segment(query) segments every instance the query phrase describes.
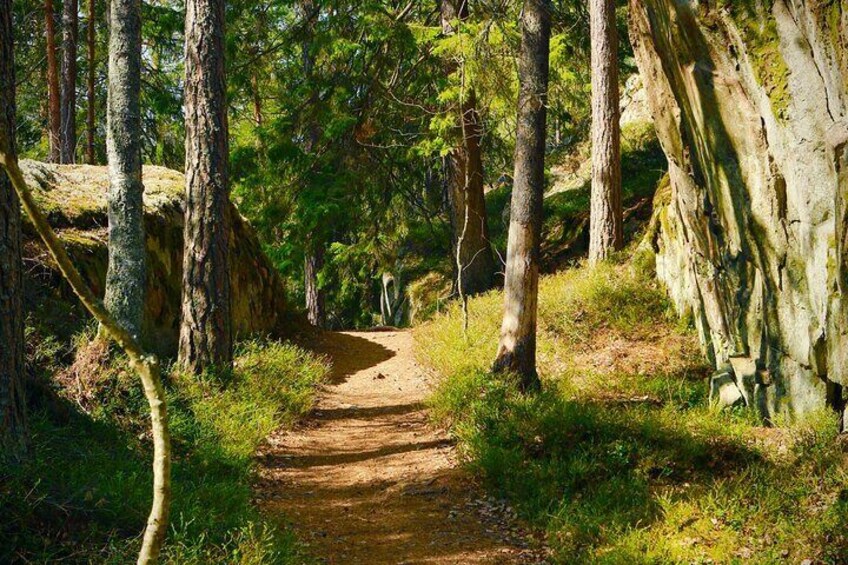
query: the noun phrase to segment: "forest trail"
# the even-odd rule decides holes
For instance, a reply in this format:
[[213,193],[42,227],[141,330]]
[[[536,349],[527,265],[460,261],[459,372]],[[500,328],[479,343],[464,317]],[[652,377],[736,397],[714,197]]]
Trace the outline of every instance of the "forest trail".
[[275,433],[259,455],[260,475],[258,494],[262,508],[270,514],[288,518],[319,562],[338,564],[457,563],[543,563],[539,550],[532,550],[527,534],[517,525],[508,508],[481,494],[469,476],[459,468],[454,446],[445,433],[431,426],[423,403],[429,391],[425,372],[414,360],[412,334],[404,331],[327,333],[320,349],[334,360],[334,371],[309,419],[294,430]]

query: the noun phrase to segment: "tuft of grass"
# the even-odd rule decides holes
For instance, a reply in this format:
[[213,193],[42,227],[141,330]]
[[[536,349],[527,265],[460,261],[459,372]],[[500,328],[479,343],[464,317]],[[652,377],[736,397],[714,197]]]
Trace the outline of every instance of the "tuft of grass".
[[497,341],[503,296],[495,292],[470,301],[471,322],[468,334],[463,336],[459,311],[451,310],[416,331],[419,357],[441,377],[430,401],[432,417],[449,425],[469,468],[495,493],[511,500],[524,518],[545,532],[557,563],[753,563],[802,562],[842,563],[848,558],[848,475],[833,413],[818,413],[783,428],[765,428],[749,410],[718,412],[706,401],[706,368],[694,335],[672,315],[660,288],[625,261],[594,268],[582,267],[542,279],[540,290],[539,331],[539,369],[546,386],[539,395],[521,396],[511,377],[492,376],[488,371]]
[[[64,561],[124,563],[134,558],[149,508],[151,444],[148,433],[147,410],[143,393],[125,359],[94,343],[78,349],[76,361],[55,380],[61,386],[56,392],[65,410],[41,409],[31,415],[31,455],[22,465],[0,467],[0,503],[5,518],[0,525],[0,561]],[[312,407],[318,386],[329,374],[328,362],[292,345],[277,342],[253,341],[240,345],[232,374],[195,379],[171,371],[167,386],[174,453],[171,525],[163,556],[165,563],[304,563],[304,558],[293,532],[278,527],[279,521],[261,515],[253,504],[251,484],[252,454],[265,437],[278,427],[292,424]]]

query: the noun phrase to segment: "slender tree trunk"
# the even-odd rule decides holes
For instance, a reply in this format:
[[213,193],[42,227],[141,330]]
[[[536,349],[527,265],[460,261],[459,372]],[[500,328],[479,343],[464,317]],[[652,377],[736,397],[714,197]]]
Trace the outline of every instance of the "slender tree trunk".
[[[314,235],[307,238],[305,253],[304,276],[307,316],[310,323],[317,327],[324,327],[326,323],[325,301],[325,291],[320,287],[318,276],[324,265],[325,243],[319,235]],[[319,102],[319,93],[314,84],[314,57],[312,51],[312,44],[315,34],[315,22],[318,16],[316,5],[312,0],[302,0],[301,9],[306,22],[307,36],[302,45],[302,56],[305,78],[310,85],[309,108],[310,116],[307,125],[307,142],[306,153],[313,153],[317,150],[321,135],[321,128],[316,116]]]
[[62,29],[63,43],[63,55],[61,92],[60,162],[64,164],[74,163],[76,144],[76,90],[77,68],[78,20],[78,0],[65,0],[63,7]]
[[262,101],[259,88],[258,77],[255,69],[251,74],[250,79],[253,108],[253,116],[255,125],[259,128],[261,128],[263,124]]
[[185,86],[186,142],[186,185],[182,314],[179,351],[179,361],[185,369],[196,374],[212,368],[227,370],[232,366],[233,345],[230,306],[229,252],[230,218],[228,175],[228,132],[224,62],[224,28],[225,0],[187,0],[186,5],[185,42],[186,75]]
[[548,84],[551,7],[547,0],[525,0],[522,19],[522,36],[519,66],[520,91],[519,95],[514,180],[508,241],[505,292],[505,309],[498,352],[493,369],[497,372],[505,371],[518,373],[521,386],[524,391],[540,387],[535,360],[540,236],[544,185],[544,166],[546,130],[546,108]]
[[48,137],[49,151],[48,160],[52,163],[60,162],[61,117],[59,77],[55,28],[55,16],[53,0],[45,0],[46,48],[48,98]]
[[81,277],[60,241],[47,222],[25,181],[17,160],[9,149],[8,133],[0,129],[0,164],[6,171],[26,213],[67,281],[83,305],[100,324],[108,336],[118,344],[141,379],[151,413],[151,429],[154,446],[153,465],[153,500],[138,559],[139,564],[147,564],[156,562],[166,534],[171,495],[171,465],[170,444],[165,393],[161,381],[160,365],[156,357],[146,353],[135,339],[114,320]]
[[318,287],[318,275],[323,267],[324,259],[324,248],[322,244],[312,249],[308,249],[305,258],[305,263],[304,267],[305,275],[305,288],[307,315],[309,322],[316,327],[322,327],[326,324],[325,311],[325,295],[323,290]]
[[87,74],[87,129],[86,160],[88,164],[95,165],[95,82],[96,58],[95,43],[96,33],[95,20],[95,0],[88,0],[87,37],[88,73]]
[[140,339],[144,307],[146,273],[145,268],[145,237],[143,221],[143,195],[141,153],[140,79],[141,73],[141,0],[112,0],[109,45],[107,123],[107,150],[110,181],[108,203],[109,235],[109,260],[106,280],[105,305],[116,321],[136,339]]
[[615,0],[590,0],[592,88],[592,175],[589,260],[593,264],[606,259],[614,251],[623,247],[623,229],[621,191],[619,84],[618,63],[618,39],[615,15]]
[[[455,253],[457,273],[455,280],[456,291],[460,294],[461,298],[489,290],[494,282],[495,262],[490,243],[484,192],[484,176],[481,143],[483,129],[477,106],[476,96],[473,88],[466,88],[460,106],[459,126],[461,143],[445,159],[445,179],[447,183],[452,225],[453,247]],[[455,34],[454,23],[468,19],[468,0],[443,0],[441,5],[442,29],[445,35]],[[450,62],[445,70],[449,74],[457,70],[456,62]]]
[[[26,420],[24,386],[25,369],[24,352],[24,319],[22,307],[22,286],[21,229],[20,204],[9,179],[5,174],[0,174],[0,345],[0,424],[0,460],[15,460],[24,453],[26,445]],[[15,151],[14,135],[15,129],[15,78],[13,49],[12,0],[0,0],[0,141],[8,139],[8,147],[0,148],[12,155]]]

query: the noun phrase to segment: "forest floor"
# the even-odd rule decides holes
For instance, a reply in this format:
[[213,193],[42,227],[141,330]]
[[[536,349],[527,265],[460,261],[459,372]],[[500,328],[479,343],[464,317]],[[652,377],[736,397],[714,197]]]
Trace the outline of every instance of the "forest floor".
[[258,496],[261,507],[271,515],[281,515],[292,522],[311,555],[324,563],[544,563],[545,554],[506,504],[486,496],[458,462],[455,445],[444,431],[432,426],[424,401],[431,392],[425,372],[414,360],[412,335],[404,331],[325,333],[320,350],[333,360],[334,370],[312,414],[296,429],[275,433],[259,454]]

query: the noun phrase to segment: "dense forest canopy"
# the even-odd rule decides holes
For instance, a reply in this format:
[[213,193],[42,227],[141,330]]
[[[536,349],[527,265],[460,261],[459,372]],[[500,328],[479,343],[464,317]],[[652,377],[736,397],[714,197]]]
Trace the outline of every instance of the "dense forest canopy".
[[[263,5],[237,1],[226,4],[226,57],[233,200],[259,231],[266,251],[285,276],[295,300],[303,302],[305,256],[319,248],[327,256],[316,276],[327,297],[329,324],[335,327],[370,326],[379,310],[381,273],[403,271],[405,283],[435,268],[450,276],[450,225],[443,160],[462,134],[457,121],[464,98],[473,90],[482,126],[483,170],[487,187],[507,184],[512,172],[517,88],[518,2],[476,2],[451,35],[444,34],[438,2],[279,2]],[[153,0],[142,4],[142,150],[144,162],[182,170],[184,157],[183,96],[183,3]],[[561,151],[586,136],[590,113],[587,5],[569,0],[554,3],[551,55],[549,151]],[[45,22],[43,2],[15,1],[19,149],[21,156],[46,161],[49,153],[45,72]],[[89,110],[85,85],[89,67],[94,69],[94,163],[105,163],[106,59],[107,55],[106,2],[94,2],[94,60],[81,55],[78,74],[76,163],[86,162],[86,115]],[[626,40],[622,42],[623,77],[635,70]],[[80,29],[88,29],[88,13],[82,14]],[[623,11],[618,21],[625,39]]]

